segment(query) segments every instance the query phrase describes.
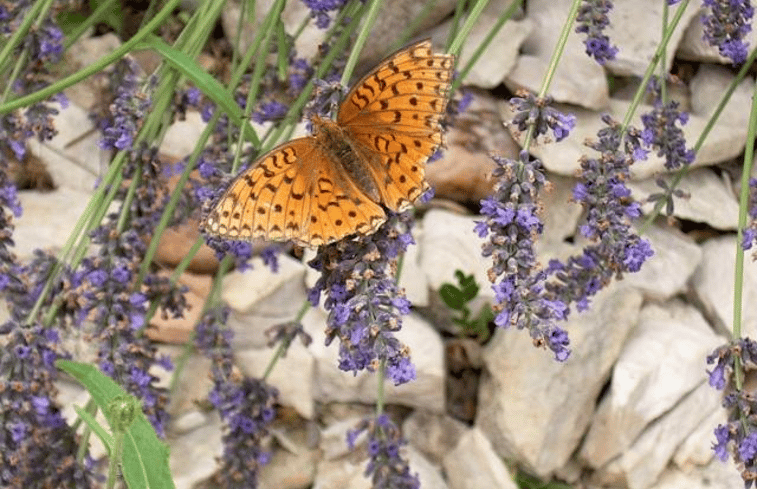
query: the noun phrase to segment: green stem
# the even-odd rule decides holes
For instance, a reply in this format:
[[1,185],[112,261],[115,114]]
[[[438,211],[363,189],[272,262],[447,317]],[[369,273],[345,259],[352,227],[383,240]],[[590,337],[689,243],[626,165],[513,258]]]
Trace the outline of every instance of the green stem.
[[640,83],[622,123],[620,134],[624,134],[643,97],[646,93],[649,82],[657,67],[659,62],[662,58],[666,48],[684,12],[688,2],[684,0],[678,7],[655,52]]
[[454,39],[451,43],[447,52],[455,55],[459,55],[463,44],[478,20],[484,9],[488,3],[488,0],[478,0],[474,5],[470,13],[465,20],[461,29],[456,34]]
[[376,20],[382,4],[382,0],[371,0],[368,6],[368,11],[351,52],[346,63],[342,76],[341,81],[342,86],[347,86],[360,54]]
[[[695,154],[699,152],[709,134],[725,108],[735,90],[744,78],[750,71],[757,57],[757,47],[751,51],[748,58],[737,74],[724,92],[717,107],[710,117],[693,147]],[[648,229],[659,214],[665,204],[666,199],[659,199],[655,204],[653,209],[646,218],[640,229],[641,235]],[[692,169],[688,165],[679,169],[675,174],[669,184],[668,191],[673,192],[678,186],[683,177]]]
[[[564,24],[551,58],[543,80],[542,85],[537,96],[540,98],[547,95],[566,45],[568,37],[573,30],[575,21],[581,2],[580,0],[573,0],[569,13]],[[535,129],[534,125],[530,125],[527,130],[526,136],[523,145],[523,149],[527,152],[532,140]]]
[[386,360],[384,357],[380,362],[379,367],[376,372],[377,386],[376,409],[376,413],[377,417],[383,414],[385,402],[385,386],[386,364]]
[[[744,275],[744,250],[742,246],[743,232],[746,227],[747,223],[750,188],[749,183],[751,175],[754,157],[754,144],[746,144],[741,183],[738,228],[736,244],[734,283],[733,318],[733,338],[741,338],[742,334],[741,328],[742,318],[743,287]],[[752,98],[752,103],[746,141],[753,141],[757,130],[757,85]],[[734,370],[736,389],[741,390],[743,383],[743,372],[737,355]]]
[[95,11],[73,29],[65,39],[63,43],[64,50],[68,50],[86,31],[105,16],[110,10],[116,4],[117,0],[106,0],[99,4]]
[[[149,34],[161,26],[167,17],[171,15],[182,0],[167,0],[165,7],[146,26],[118,48],[100,59],[96,62],[38,91],[0,105],[0,115],[45,99],[52,95],[56,94],[98,72],[121,58],[130,51]],[[2,52],[0,52],[0,59],[2,59]]]
[[523,0],[515,0],[500,14],[497,20],[484,39],[477,47],[473,54],[463,68],[459,70],[458,76],[454,79],[449,93],[454,93],[465,80],[472,69],[504,25],[512,16],[515,11],[521,6]]
[[10,57],[12,50],[19,46],[22,38],[26,36],[32,25],[43,10],[44,6],[44,2],[35,2],[30,10],[26,14],[21,23],[5,43],[0,51],[0,65],[5,67]]

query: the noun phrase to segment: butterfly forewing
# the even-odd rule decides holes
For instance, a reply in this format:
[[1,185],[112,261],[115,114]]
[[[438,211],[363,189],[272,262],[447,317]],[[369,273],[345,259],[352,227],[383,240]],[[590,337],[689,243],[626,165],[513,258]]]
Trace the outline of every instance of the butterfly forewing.
[[443,143],[441,120],[445,110],[452,77],[453,57],[448,55],[433,55],[429,41],[424,41],[399,52],[389,58],[355,85],[342,105],[339,113],[338,122],[352,140],[360,144],[367,151],[366,164],[377,183],[383,204],[395,211],[404,210],[428,188],[425,178],[425,162]]

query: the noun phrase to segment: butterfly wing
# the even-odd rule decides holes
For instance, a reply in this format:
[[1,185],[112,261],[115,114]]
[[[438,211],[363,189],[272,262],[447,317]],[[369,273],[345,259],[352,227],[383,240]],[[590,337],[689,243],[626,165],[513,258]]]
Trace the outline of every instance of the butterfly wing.
[[236,177],[205,218],[203,228],[208,233],[229,239],[263,238],[269,240],[291,240],[303,246],[317,246],[335,241],[355,232],[369,233],[376,229],[386,218],[384,211],[338,171],[333,161],[318,148],[314,137],[294,139],[275,148],[258,159],[254,165]]
[[354,86],[340,107],[337,122],[361,151],[376,182],[384,204],[395,212],[405,209],[428,188],[425,178],[425,161],[444,143],[442,128],[440,122],[446,108],[454,64],[454,56],[432,53],[430,40],[426,40],[399,51],[381,63]]

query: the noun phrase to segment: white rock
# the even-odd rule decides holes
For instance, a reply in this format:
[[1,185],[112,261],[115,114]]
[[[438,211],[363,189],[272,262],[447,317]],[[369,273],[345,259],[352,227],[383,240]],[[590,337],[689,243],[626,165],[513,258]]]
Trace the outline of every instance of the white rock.
[[599,479],[614,483],[620,483],[630,489],[647,489],[658,480],[677,448],[685,438],[716,410],[720,409],[720,394],[704,382],[685,397],[674,408],[651,424],[632,445],[618,457],[594,475]]
[[547,174],[546,176],[551,186],[549,191],[544,192],[541,196],[544,209],[542,219],[544,226],[543,235],[539,237],[538,244],[561,243],[567,238],[573,236],[576,232],[578,222],[583,210],[582,206],[571,201],[576,180],[571,178],[555,174]]
[[50,192],[28,191],[19,191],[18,195],[23,211],[21,217],[14,221],[16,227],[13,236],[15,243],[15,252],[20,259],[32,258],[34,249],[51,250],[57,253],[66,242],[87,205],[91,194],[67,187],[62,187]]
[[369,480],[364,476],[365,464],[361,462],[347,458],[338,460],[327,460],[323,459],[317,462],[315,478],[312,487],[314,489],[370,489],[372,486]]
[[473,232],[476,218],[472,216],[465,216],[442,210],[433,209],[426,214],[424,221],[424,232],[421,244],[422,248],[421,265],[427,277],[429,285],[433,290],[438,290],[444,282],[455,283],[454,274],[455,270],[461,270],[467,274],[472,273],[481,288],[480,295],[493,299],[494,293],[488,285],[487,269],[491,266],[491,260],[481,256],[481,247],[484,241]]
[[[279,389],[279,402],[284,405],[293,407],[304,419],[312,419],[314,415],[314,398],[313,389],[315,361],[308,348],[303,345],[298,338],[293,341],[285,355],[278,358],[276,364],[267,378],[267,382]],[[262,378],[273,358],[278,345],[273,348],[257,349],[247,349],[235,352],[237,366],[246,375],[255,378]]]
[[[731,186],[718,177],[711,169],[701,168],[686,172],[677,188],[688,193],[691,197],[687,198],[674,197],[674,209],[673,216],[691,221],[705,223],[712,227],[722,230],[736,230],[738,221],[738,203],[731,190]],[[665,192],[655,183],[656,177],[644,180],[628,182],[628,186],[631,190],[633,198],[642,203],[642,209],[645,214],[651,214],[656,202],[647,202],[649,195]],[[671,179],[663,177],[667,182]],[[663,206],[662,213],[666,210]],[[717,205],[712,204],[717,201]]]
[[[558,2],[551,0],[537,0],[528,2],[527,18],[533,22],[534,28],[521,49],[523,53],[519,58],[517,64],[507,77],[505,83],[512,92],[522,87],[534,93],[539,93],[549,63],[569,10],[570,2]],[[607,108],[609,93],[605,73],[603,68],[585,54],[585,50],[581,37],[571,29],[565,48],[555,74],[549,93],[556,101],[569,103],[598,110]]]
[[740,476],[740,471],[730,459],[724,463],[717,459],[713,459],[709,464],[704,467],[699,467],[690,471],[684,471],[674,468],[667,469],[660,477],[658,481],[648,489],[732,489],[744,487],[744,483]]
[[187,111],[185,120],[179,121],[175,121],[168,129],[160,146],[160,153],[172,156],[176,158],[183,158],[191,154],[194,150],[196,144],[205,128],[206,124],[199,113],[195,111]]
[[714,453],[712,447],[715,442],[714,430],[718,425],[727,423],[727,415],[724,408],[714,410],[706,419],[704,419],[700,424],[683,442],[677,449],[674,455],[673,460],[676,466],[682,470],[688,472],[699,469],[709,463],[714,457]]
[[503,462],[494,451],[490,442],[479,428],[474,427],[463,434],[456,447],[444,457],[444,467],[448,478],[450,489],[468,489],[491,488],[514,489],[518,487],[513,480],[512,476]]
[[[466,85],[470,85],[482,88],[493,88],[501,84],[507,75],[511,73],[517,62],[519,54],[519,49],[534,27],[530,19],[516,20],[511,19],[504,24],[474,65],[464,80]],[[476,28],[471,31],[456,62],[458,71],[465,67],[494,26],[505,7],[501,5],[499,9],[486,8],[477,21]],[[452,24],[451,20],[435,30],[435,36],[444,39],[448,38]]]
[[[197,402],[206,400],[209,393],[213,387],[213,382],[210,376],[212,361],[200,353],[191,353],[181,368],[181,373],[172,389],[170,412],[171,416],[179,418],[185,414],[197,411],[198,407]],[[177,361],[177,356],[172,356],[172,360],[176,365]],[[172,425],[172,429],[180,429],[173,427]]]
[[300,262],[281,254],[278,258],[279,268],[277,273],[272,272],[269,267],[265,266],[259,256],[252,259],[252,269],[240,272],[236,271],[229,273],[224,279],[222,290],[222,298],[231,308],[228,324],[234,331],[233,345],[235,349],[264,346],[268,343],[264,332],[272,326],[294,320],[306,300],[304,281],[305,268]]
[[638,324],[629,337],[614,367],[609,393],[602,401],[581,449],[581,456],[593,467],[599,467],[626,450],[637,438],[647,425],[673,408],[686,395],[707,379],[704,370],[706,356],[724,341],[713,333],[708,324],[697,310],[677,301],[664,305],[650,305],[641,310]]
[[[692,279],[693,290],[707,317],[711,318],[719,333],[730,337],[732,333],[734,289],[733,288],[735,268],[736,238],[732,234],[709,240],[702,245],[703,257]],[[747,254],[745,258],[742,304],[742,336],[755,337],[757,333],[757,303],[754,299],[757,295],[757,267]]]
[[[435,412],[442,412],[444,408],[444,380],[445,374],[442,342],[435,329],[413,314],[402,317],[403,327],[396,335],[399,340],[410,348],[411,359],[416,369],[416,379],[400,386],[394,386],[390,379],[385,381],[385,399],[387,403],[423,408]],[[313,338],[310,350],[316,358],[316,399],[325,402],[337,401],[375,403],[377,384],[375,372],[362,372],[355,376],[350,372],[344,372],[338,368],[339,345],[337,338],[329,346],[325,346],[325,336],[326,314],[318,309],[311,309],[302,321],[306,330]]]
[[666,300],[675,295],[683,293],[687,290],[688,282],[699,264],[702,256],[701,248],[696,245],[690,237],[672,228],[653,225],[649,227],[642,237],[650,241],[654,254],[642,266],[638,272],[625,274],[623,280],[624,284],[631,285],[642,291],[647,297],[657,300]]
[[[297,489],[310,487],[315,477],[316,465],[321,456],[317,449],[308,447],[306,430],[301,428],[285,428],[286,434],[281,430],[273,431],[277,445],[282,447],[273,451],[271,461],[261,468],[259,480],[259,489]],[[269,446],[263,448],[270,450]]]
[[[662,17],[663,3],[656,0],[615,0],[613,8],[609,13],[610,23],[606,31],[607,36],[619,49],[615,59],[607,61],[606,65],[609,70],[617,75],[642,77],[651,61],[659,45],[662,33]],[[684,28],[697,13],[699,6],[699,2],[689,2],[679,24],[673,33],[666,48],[666,73],[670,68],[673,62],[675,50],[684,33]],[[669,19],[673,16],[676,8],[670,8],[669,13]]]
[[514,459],[536,475],[544,477],[565,465],[578,444],[590,422],[596,399],[606,381],[628,333],[635,323],[641,303],[641,296],[636,290],[612,285],[595,296],[590,310],[582,314],[574,313],[564,327],[570,334],[572,353],[565,363],[558,363],[549,352],[534,347],[528,332],[515,330],[498,330],[484,352],[487,374],[482,379],[476,424],[490,439],[500,457]]
[[[349,432],[356,429],[365,417],[355,417],[353,416],[330,423],[320,431],[320,437],[319,448],[323,453],[324,460],[336,460],[347,455],[352,451],[349,447],[347,441],[347,436]],[[355,440],[355,446],[358,446],[365,442],[366,435],[364,430]]]
[[462,434],[468,431],[468,427],[463,423],[447,415],[435,413],[420,409],[416,409],[403,423],[402,430],[406,439],[410,445],[418,449],[434,463],[441,464],[443,459],[457,444]]
[[222,433],[222,424],[217,414],[213,413],[208,423],[192,431],[172,439],[169,460],[170,470],[177,489],[192,489],[198,481],[211,477],[217,469],[217,459],[223,454]]
[[406,459],[408,463],[410,473],[418,476],[421,488],[447,489],[448,485],[443,476],[440,468],[429,461],[423,454],[412,447],[408,447],[405,453]]
[[[94,37],[86,34],[80,37],[64,53],[64,61],[56,66],[74,73],[96,62],[121,46],[121,40],[117,34],[112,31],[103,35]],[[93,108],[102,101],[103,90],[107,82],[107,77],[101,73],[87,78],[65,89],[65,94],[72,103],[80,107]]]
[[30,152],[42,161],[58,187],[65,187],[83,192],[91,193],[99,179],[106,170],[107,163],[110,158],[108,151],[101,150],[97,144],[101,137],[89,117],[88,112],[71,103],[66,109],[62,109],[58,115],[53,118],[58,133],[52,140],[42,143],[33,138],[29,140],[29,146]]

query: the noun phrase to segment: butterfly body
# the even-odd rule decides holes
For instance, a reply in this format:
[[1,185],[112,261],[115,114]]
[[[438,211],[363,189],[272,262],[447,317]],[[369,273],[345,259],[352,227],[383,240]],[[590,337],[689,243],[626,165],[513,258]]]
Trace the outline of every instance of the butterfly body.
[[288,239],[304,246],[318,246],[336,241],[352,234],[367,235],[375,231],[386,219],[385,208],[397,212],[407,209],[429,187],[424,177],[425,161],[443,142],[440,120],[445,110],[453,65],[453,56],[433,54],[429,41],[423,41],[398,52],[388,58],[353,87],[340,107],[335,121],[312,117],[313,135],[284,143],[260,157],[256,163],[236,177],[203,222],[205,232],[227,238],[238,239],[260,237],[272,240]]

